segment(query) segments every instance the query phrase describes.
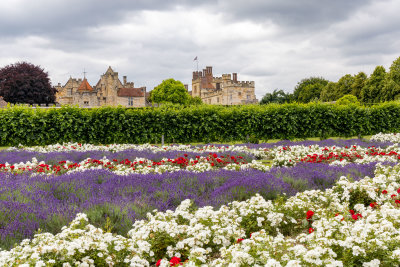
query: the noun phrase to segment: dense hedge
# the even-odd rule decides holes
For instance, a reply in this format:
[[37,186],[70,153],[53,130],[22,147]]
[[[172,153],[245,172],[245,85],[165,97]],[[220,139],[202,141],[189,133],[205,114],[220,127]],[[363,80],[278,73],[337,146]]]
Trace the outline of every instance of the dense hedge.
[[329,105],[325,104],[314,104],[254,105],[227,107],[206,105],[187,107],[174,107],[129,109],[118,107],[108,107],[89,109],[83,109],[75,107],[63,107],[59,109],[35,109],[24,107],[14,107],[0,110],[0,145],[40,145],[72,141],[90,143],[160,143],[162,133],[165,137],[165,142],[180,142],[184,143],[241,140],[245,140],[246,136],[254,136],[260,139],[283,139],[315,137],[369,135],[381,132],[396,132],[400,130],[400,104],[392,102],[370,107]]

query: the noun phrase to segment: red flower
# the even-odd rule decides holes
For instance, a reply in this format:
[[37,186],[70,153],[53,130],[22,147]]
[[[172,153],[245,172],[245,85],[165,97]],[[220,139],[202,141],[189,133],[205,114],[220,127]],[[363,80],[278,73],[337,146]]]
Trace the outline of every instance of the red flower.
[[157,267],[160,266],[162,259],[159,259],[156,264]]
[[373,208],[375,208],[377,205],[377,203],[375,202],[371,203],[370,202],[370,207]]
[[188,157],[188,154],[184,154],[185,157]]
[[310,210],[308,212],[307,210],[306,216],[307,220],[311,219],[314,214],[314,212]]
[[174,266],[180,264],[181,260],[180,258],[176,257],[172,257],[170,261],[170,266]]
[[251,232],[249,238],[253,237],[252,236],[252,233]]
[[391,197],[392,198],[396,197],[397,195],[396,194],[392,194]]
[[243,238],[239,238],[238,240],[237,238],[237,243],[239,243],[243,241],[244,239]]
[[383,190],[382,193],[383,194],[387,194],[388,193],[387,190]]
[[400,195],[400,187],[397,191]]
[[358,219],[358,216],[355,214],[353,214],[352,217],[355,221],[356,220]]
[[313,231],[314,233],[314,229],[313,228],[309,228],[308,232],[309,232],[310,235]]
[[397,204],[400,204],[400,200],[395,200],[396,205]]
[[355,214],[354,210],[349,210],[350,214],[353,215]]
[[213,154],[213,157],[216,158],[218,157],[217,154]]

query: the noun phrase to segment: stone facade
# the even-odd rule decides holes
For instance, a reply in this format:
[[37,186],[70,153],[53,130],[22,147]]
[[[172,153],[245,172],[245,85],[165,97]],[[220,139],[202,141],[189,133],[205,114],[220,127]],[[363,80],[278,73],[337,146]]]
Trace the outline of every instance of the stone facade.
[[61,104],[78,105],[82,107],[113,106],[121,105],[127,107],[146,107],[146,87],[135,88],[133,82],[127,82],[126,76],[123,76],[123,82],[122,84],[118,77],[118,72],[114,72],[110,66],[106,72],[102,75],[96,85],[92,87],[85,78],[83,79],[76,79],[71,77],[63,87],[60,83],[56,88],[58,91],[56,94],[56,101]]
[[237,73],[229,74],[223,74],[222,77],[213,77],[212,68],[211,66],[207,66],[203,71],[197,71],[193,72],[191,96],[196,97],[200,97],[204,103],[209,104],[232,105],[237,105],[257,103],[258,102],[255,95],[255,85],[254,81],[237,81]]
[[0,96],[0,108],[6,108],[7,106],[7,102],[5,101],[4,100],[2,96]]

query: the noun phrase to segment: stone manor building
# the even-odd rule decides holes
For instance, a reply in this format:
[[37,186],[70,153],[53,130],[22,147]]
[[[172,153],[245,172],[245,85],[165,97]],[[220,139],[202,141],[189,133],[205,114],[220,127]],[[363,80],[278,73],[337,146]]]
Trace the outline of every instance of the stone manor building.
[[250,104],[258,102],[255,95],[255,85],[254,81],[237,81],[237,73],[229,74],[222,74],[222,77],[214,77],[213,75],[211,66],[207,66],[203,71],[194,71],[192,81],[192,90],[191,95],[194,97],[200,97],[204,103],[209,104],[234,105]]
[[133,82],[127,82],[127,77],[123,75],[123,83],[119,80],[118,73],[113,71],[110,66],[105,73],[100,78],[96,85],[92,86],[90,85],[85,77],[83,80],[70,77],[66,84],[62,87],[60,83],[55,87],[58,91],[56,94],[56,102],[63,105],[64,104],[75,105],[77,104],[81,107],[95,107],[108,105],[113,106],[121,105],[125,107],[146,107],[146,87],[135,88]]

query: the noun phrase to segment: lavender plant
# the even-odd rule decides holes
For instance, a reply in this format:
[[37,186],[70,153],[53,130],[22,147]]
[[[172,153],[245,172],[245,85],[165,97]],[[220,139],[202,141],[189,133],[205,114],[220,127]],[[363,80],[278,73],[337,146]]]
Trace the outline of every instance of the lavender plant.
[[2,219],[0,223],[0,248],[9,248],[23,239],[32,237],[34,233],[40,229],[45,232],[58,233],[62,226],[68,224],[78,212],[85,212],[93,224],[116,233],[124,235],[131,227],[134,221],[145,218],[147,212],[151,212],[155,209],[162,211],[173,210],[185,199],[192,199],[196,207],[212,206],[217,208],[235,200],[244,200],[257,193],[268,199],[273,199],[284,194],[290,196],[307,189],[322,189],[330,187],[343,175],[353,180],[358,180],[365,176],[372,176],[375,168],[376,162],[364,165],[350,164],[343,166],[331,166],[323,164],[309,164],[303,163],[291,168],[274,168],[269,172],[264,172],[252,169],[239,171],[220,170],[201,173],[194,173],[183,171],[173,173],[119,176],[105,170],[93,170],[57,176],[36,175],[32,177],[26,174],[18,175],[7,173],[0,173],[0,215]]

